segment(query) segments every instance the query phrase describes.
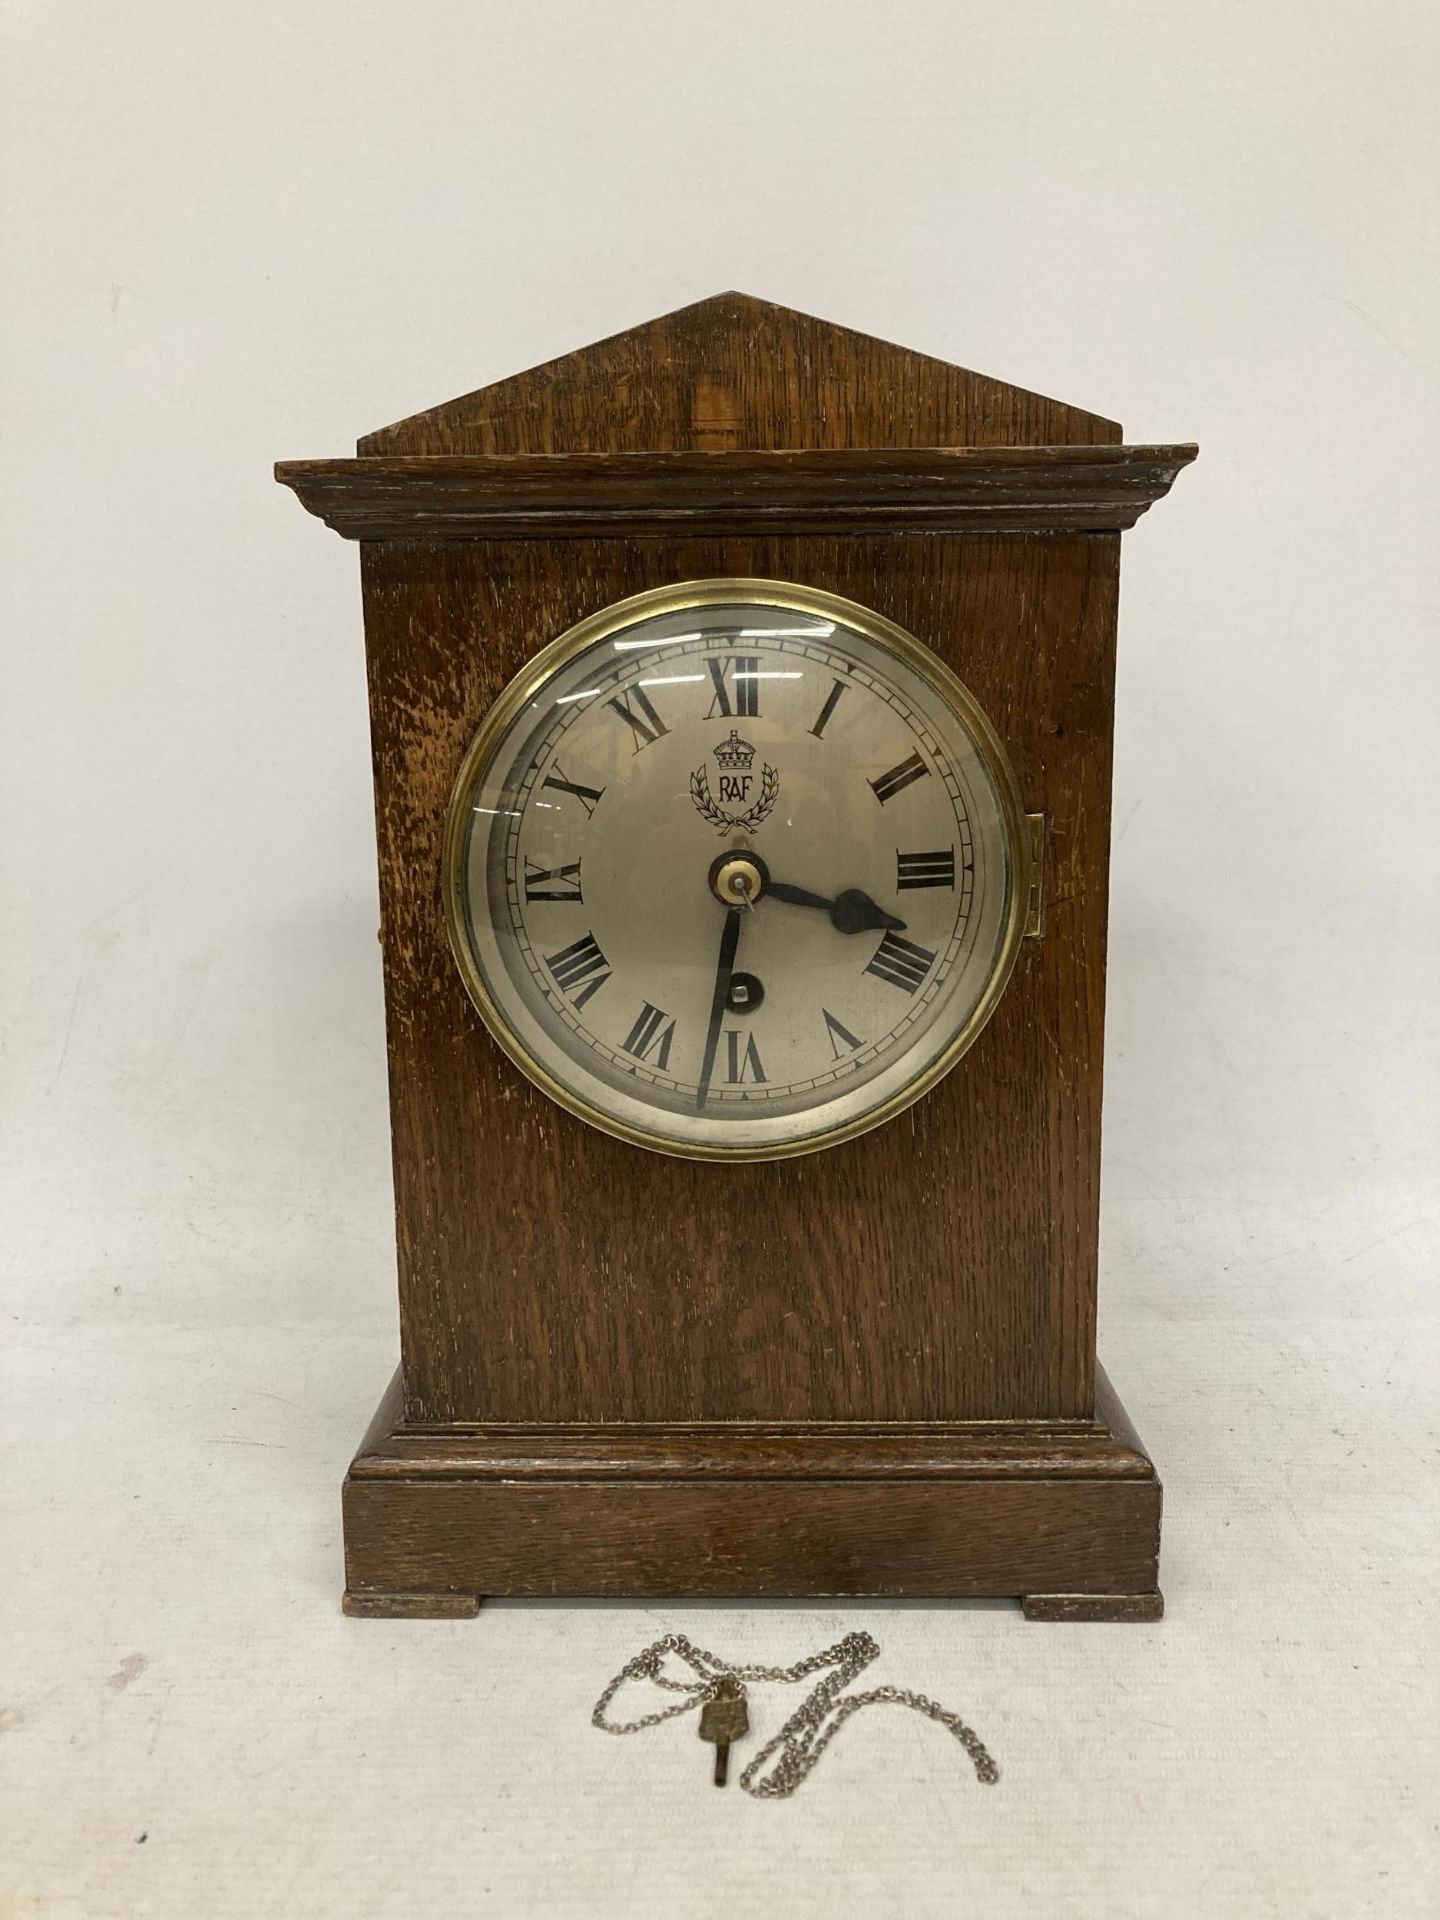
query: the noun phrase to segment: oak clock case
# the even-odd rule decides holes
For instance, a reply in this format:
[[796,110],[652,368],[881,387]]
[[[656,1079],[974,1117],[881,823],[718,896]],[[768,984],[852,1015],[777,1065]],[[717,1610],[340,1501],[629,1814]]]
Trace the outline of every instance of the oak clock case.
[[465,755],[449,811],[442,882],[452,945],[468,991],[495,1038],[538,1087],[590,1123],[652,1151],[727,1161],[773,1158],[829,1147],[891,1119],[953,1067],[980,1031],[1008,977],[1038,881],[1015,778],[1000,741],[967,689],[914,636],[856,603],[790,583],[719,579],[653,590],[599,612],[550,644],[504,691]]
[[1120,535],[1166,493],[1195,448],[1126,444],[1119,424],[1087,410],[746,295],[724,293],[365,435],[353,459],[283,462],[276,475],[359,551],[372,739],[395,1201],[401,1364],[343,1483],[346,1612],[381,1617],[465,1616],[487,1596],[1010,1596],[1035,1620],[1158,1619],[1161,1483],[1096,1355],[1101,1093]]

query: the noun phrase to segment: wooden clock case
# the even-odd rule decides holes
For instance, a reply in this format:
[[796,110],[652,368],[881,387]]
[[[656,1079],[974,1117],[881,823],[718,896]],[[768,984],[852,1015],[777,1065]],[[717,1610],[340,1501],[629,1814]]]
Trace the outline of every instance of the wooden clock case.
[[[357,1615],[467,1615],[485,1595],[1006,1595],[1036,1618],[1157,1619],[1161,1484],[1095,1358],[1097,1235],[1114,662],[1120,533],[1166,490],[1194,447],[1128,447],[1111,421],[772,304],[726,293],[367,436],[355,460],[283,462],[276,475],[361,552],[376,795],[403,1358],[345,1481],[346,1610]],[[799,582],[861,601],[921,637],[972,690],[1006,744],[1028,808],[1046,819],[1043,919],[989,1025],[955,1072],[881,1130],[800,1160],[729,1166],[658,1157],[592,1129],[532,1087],[494,1044],[468,999],[447,942],[439,879],[445,809],[464,750],[502,687],[542,645],[587,614],[648,587],[727,574]]]

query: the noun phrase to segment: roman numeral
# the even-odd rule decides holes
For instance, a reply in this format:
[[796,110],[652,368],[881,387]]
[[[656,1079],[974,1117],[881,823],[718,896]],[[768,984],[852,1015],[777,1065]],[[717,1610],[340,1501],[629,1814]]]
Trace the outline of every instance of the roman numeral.
[[755,1083],[765,1083],[767,1077],[764,1071],[753,1034],[745,1036],[746,1044],[742,1055],[740,1044],[743,1035],[739,1030],[727,1029],[725,1034],[727,1045],[727,1081],[734,1086],[744,1084],[747,1070]]
[[[636,686],[627,694],[613,697],[605,703],[621,717],[632,730],[635,736],[634,754],[669,732],[643,687]],[[628,703],[633,699],[640,713],[632,712]]]
[[623,1044],[623,1049],[639,1060],[646,1060],[652,1049],[657,1049],[654,1064],[661,1071],[667,1070],[676,1026],[675,1021],[663,1011],[644,1001],[641,1011]]
[[[707,720],[717,717],[758,717],[759,681],[760,661],[758,657],[737,656],[727,659],[710,658],[706,662],[714,689],[714,699],[706,716]],[[733,708],[725,679],[727,665],[733,670],[734,702]]]
[[592,934],[588,933],[580,939],[546,958],[545,962],[560,989],[572,999],[576,1008],[583,1008],[588,1001],[610,978],[609,964]]
[[581,862],[569,863],[547,870],[527,856],[524,861],[525,902],[547,901],[577,903],[582,903],[581,876]]
[[938,887],[953,888],[955,884],[955,861],[953,847],[944,851],[904,853],[897,852],[897,890],[903,890]]
[[846,683],[836,678],[815,723],[809,731],[815,738],[822,738],[826,726],[834,712],[842,695],[846,690]]
[[863,1043],[858,1037],[854,1035],[833,1015],[822,1007],[822,1012],[832,1050],[832,1058],[837,1061],[842,1057],[844,1051],[854,1051],[859,1049]]
[[865,971],[911,994],[922,984],[929,969],[936,959],[935,953],[888,931]]
[[604,789],[597,790],[570,781],[564,774],[557,761],[553,772],[547,776],[543,783],[543,787],[567,793],[580,800],[585,809],[587,818],[591,816],[603,795]]
[[929,771],[918,751],[877,779],[869,782],[879,802],[883,805],[908,786],[927,775]]

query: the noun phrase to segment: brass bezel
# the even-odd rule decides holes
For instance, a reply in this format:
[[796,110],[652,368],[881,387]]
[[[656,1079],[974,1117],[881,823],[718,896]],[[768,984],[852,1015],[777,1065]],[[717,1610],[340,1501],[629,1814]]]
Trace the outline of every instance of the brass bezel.
[[[1026,928],[1027,908],[1038,872],[1038,860],[1013,767],[998,734],[971,692],[927,645],[889,619],[842,596],[781,581],[718,577],[647,590],[612,604],[578,622],[542,648],[508,684],[483,719],[462,760],[447,812],[442,853],[442,896],[450,945],[469,998],[502,1051],[530,1080],[560,1106],[600,1131],[652,1152],[692,1160],[735,1163],[777,1160],[822,1151],[881,1127],[911,1106],[950,1072],[982,1032],[1011,977]],[[1003,940],[988,982],[969,1018],[948,1046],[907,1087],[870,1112],[802,1140],[759,1147],[686,1144],[615,1119],[560,1082],[520,1042],[489,993],[468,941],[464,900],[464,861],[472,797],[493,748],[546,683],[586,648],[644,617],[736,602],[768,605],[839,621],[905,662],[954,708],[972,737],[999,796],[1012,871]]]

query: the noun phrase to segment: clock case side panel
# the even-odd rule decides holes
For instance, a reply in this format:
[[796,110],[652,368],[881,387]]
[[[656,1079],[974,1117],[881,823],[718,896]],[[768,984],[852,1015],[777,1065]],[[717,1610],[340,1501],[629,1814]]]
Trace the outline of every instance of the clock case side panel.
[[[393,1126],[406,1419],[414,1426],[537,1422],[1086,1420],[1092,1416],[1106,888],[1118,536],[913,536],[366,543],[363,564],[374,739]],[[467,1000],[446,941],[439,891],[440,832],[454,772],[483,714],[512,675],[548,639],[583,616],[642,588],[723,574],[791,580],[850,596],[920,635],[970,685],[1012,754],[1027,807],[1048,819],[1045,937],[1029,943],[991,1024],[954,1072],[910,1111],[877,1132],[805,1160],[730,1168],[656,1157],[599,1134],[552,1104],[503,1058]]]

